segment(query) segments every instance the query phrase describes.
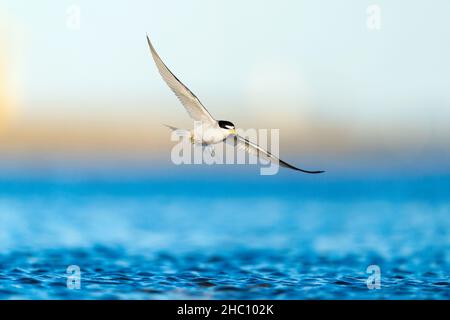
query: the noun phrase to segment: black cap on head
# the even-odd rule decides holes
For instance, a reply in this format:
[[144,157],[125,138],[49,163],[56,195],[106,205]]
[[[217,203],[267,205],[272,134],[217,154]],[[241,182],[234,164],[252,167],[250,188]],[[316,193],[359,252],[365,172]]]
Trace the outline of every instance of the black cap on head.
[[228,121],[224,120],[220,120],[218,121],[219,127],[220,127],[224,129],[235,129],[235,128],[234,124]]

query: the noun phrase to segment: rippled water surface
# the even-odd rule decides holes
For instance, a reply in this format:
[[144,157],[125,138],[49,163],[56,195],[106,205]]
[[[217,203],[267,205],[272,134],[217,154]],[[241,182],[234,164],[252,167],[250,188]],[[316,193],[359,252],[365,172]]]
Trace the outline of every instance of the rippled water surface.
[[[90,182],[65,183],[44,181],[8,180],[0,183],[0,299],[210,299],[214,298],[233,299],[449,299],[450,243],[450,213],[449,178],[425,181],[369,182],[319,182],[272,184],[269,189],[259,183],[237,186],[236,181],[193,181],[187,187],[160,181],[94,183]],[[381,289],[368,290],[366,282],[370,274],[365,271],[369,265],[377,265],[381,271]],[[68,289],[66,268],[71,265],[79,266],[81,272],[80,289]]]

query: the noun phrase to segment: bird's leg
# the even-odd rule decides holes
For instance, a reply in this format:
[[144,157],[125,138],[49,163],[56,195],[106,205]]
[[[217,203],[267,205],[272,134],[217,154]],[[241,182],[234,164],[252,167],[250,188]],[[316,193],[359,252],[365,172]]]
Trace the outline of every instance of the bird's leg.
[[214,145],[210,144],[207,146],[207,147],[212,157],[215,157],[215,150]]

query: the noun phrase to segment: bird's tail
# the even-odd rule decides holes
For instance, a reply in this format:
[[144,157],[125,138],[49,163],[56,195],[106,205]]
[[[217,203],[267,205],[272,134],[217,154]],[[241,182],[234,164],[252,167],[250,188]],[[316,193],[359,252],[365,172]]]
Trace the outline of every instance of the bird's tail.
[[172,132],[172,134],[174,133],[179,137],[186,137],[186,136],[191,138],[191,135],[189,131],[184,129],[179,129],[179,128],[164,124],[163,125],[169,128]]
[[179,128],[174,127],[166,124],[162,124],[173,131],[175,131],[179,129]]

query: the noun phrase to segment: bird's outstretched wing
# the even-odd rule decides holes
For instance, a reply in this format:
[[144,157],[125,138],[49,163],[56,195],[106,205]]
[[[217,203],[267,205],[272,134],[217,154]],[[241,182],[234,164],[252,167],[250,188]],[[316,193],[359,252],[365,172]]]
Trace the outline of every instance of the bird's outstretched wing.
[[238,135],[236,135],[232,141],[237,148],[241,150],[245,150],[248,153],[266,160],[267,161],[278,163],[280,166],[310,174],[317,174],[325,172],[323,171],[311,171],[298,168],[285,162],[269,152],[269,151],[265,150],[256,144]]
[[186,109],[192,119],[206,123],[212,124],[217,122],[215,120],[202,104],[198,98],[173,74],[163,62],[157,53],[147,34],[147,39],[150,49],[152,56],[159,71],[163,79],[175,94]]

